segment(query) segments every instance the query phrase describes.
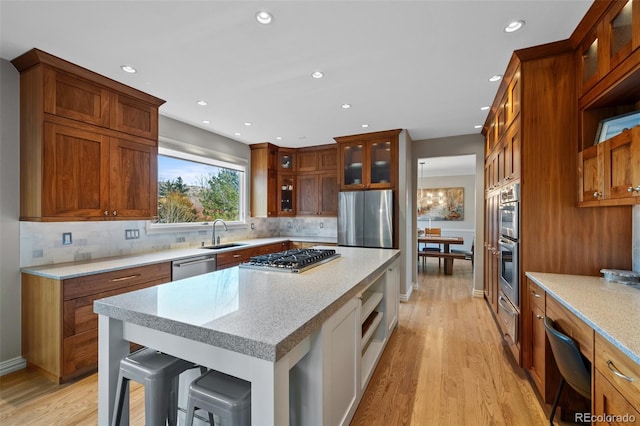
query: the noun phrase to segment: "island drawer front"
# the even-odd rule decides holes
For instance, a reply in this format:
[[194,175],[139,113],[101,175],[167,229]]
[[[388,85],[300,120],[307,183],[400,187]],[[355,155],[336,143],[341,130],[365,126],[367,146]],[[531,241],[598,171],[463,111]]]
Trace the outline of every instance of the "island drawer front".
[[581,320],[552,297],[547,297],[546,304],[546,316],[552,319],[556,324],[560,331],[577,341],[580,350],[586,358],[593,362],[594,358],[594,330]]
[[95,294],[116,289],[134,286],[143,283],[152,281],[165,280],[165,282],[171,281],[171,263],[169,262],[155,264],[131,268],[108,272],[90,275],[64,280],[63,289],[63,300],[68,300]]
[[109,297],[124,293],[149,287],[155,285],[161,284],[170,281],[166,279],[161,279],[132,286],[86,296],[64,301],[63,310],[63,337],[67,337],[93,329],[97,329],[98,325],[98,318],[93,309],[93,302],[98,299]]
[[[596,333],[595,338],[596,355],[595,362],[596,367],[604,377],[620,391],[623,395],[637,410],[640,409],[640,366],[633,361],[598,333]],[[618,374],[626,376],[627,378],[620,377]]]

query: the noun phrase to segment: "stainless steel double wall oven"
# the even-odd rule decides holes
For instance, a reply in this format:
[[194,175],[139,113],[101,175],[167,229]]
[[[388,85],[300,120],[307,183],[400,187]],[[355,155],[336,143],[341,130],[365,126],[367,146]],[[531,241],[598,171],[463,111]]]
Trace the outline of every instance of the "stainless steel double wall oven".
[[519,229],[520,183],[515,183],[502,190],[500,195],[499,216],[499,222],[500,236],[498,244],[499,248],[499,292],[498,299],[500,320],[505,324],[507,331],[514,343],[517,343],[519,338],[518,321],[520,303],[519,284],[519,268],[518,249]]

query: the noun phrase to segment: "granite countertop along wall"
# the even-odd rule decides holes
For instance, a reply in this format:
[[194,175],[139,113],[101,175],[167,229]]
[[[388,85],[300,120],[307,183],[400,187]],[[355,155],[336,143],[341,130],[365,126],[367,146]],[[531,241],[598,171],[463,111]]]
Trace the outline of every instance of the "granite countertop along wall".
[[556,274],[533,272],[527,272],[526,276],[542,287],[545,291],[633,360],[636,364],[640,364],[640,334],[637,329],[640,324],[640,287],[609,282],[599,277]]
[[[176,260],[198,255],[213,254],[240,249],[244,247],[237,247],[215,250],[205,250],[197,247],[189,248],[174,249],[133,255],[104,258],[89,261],[73,262],[21,268],[22,272],[59,280],[72,278],[87,275],[152,264]],[[272,238],[261,238],[238,241],[236,243],[247,244],[244,248],[253,246],[264,245],[284,241],[298,241],[324,243],[335,243],[335,238],[311,237],[276,237]]]
[[273,271],[261,271],[235,267],[95,301],[94,312],[106,316],[270,361],[277,361],[316,329],[338,309],[374,281],[400,254],[400,250],[336,247],[341,257],[298,274]]

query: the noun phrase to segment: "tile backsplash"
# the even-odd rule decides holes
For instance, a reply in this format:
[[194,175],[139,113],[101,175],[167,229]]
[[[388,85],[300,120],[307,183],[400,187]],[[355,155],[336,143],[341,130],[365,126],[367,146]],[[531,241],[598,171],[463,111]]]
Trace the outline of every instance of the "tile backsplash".
[[[56,222],[52,223],[32,222],[20,222],[20,266],[24,267],[128,255],[179,248],[197,247],[203,244],[210,244],[212,236],[211,226],[204,226],[199,230],[162,232],[157,230],[148,231],[148,221],[115,221],[111,222]],[[237,240],[280,236],[337,238],[337,219],[333,217],[297,217],[295,218],[250,218],[247,226],[231,227],[226,232],[219,223],[216,228],[216,235],[220,237],[222,243]],[[132,238],[138,234],[140,238]]]

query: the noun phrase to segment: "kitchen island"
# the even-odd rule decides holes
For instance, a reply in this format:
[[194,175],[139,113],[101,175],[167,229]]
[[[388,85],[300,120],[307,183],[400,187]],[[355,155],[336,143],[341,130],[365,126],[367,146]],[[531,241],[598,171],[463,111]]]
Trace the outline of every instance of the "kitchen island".
[[[338,247],[339,258],[299,274],[232,268],[99,300],[94,303],[94,310],[99,316],[99,425],[109,424],[114,402],[119,360],[129,352],[129,342],[134,342],[249,381],[252,388],[252,423],[263,425],[279,425],[294,422],[304,423],[310,419],[320,424],[348,423],[356,407],[391,332],[397,323],[399,274],[398,265],[399,251],[391,250]],[[338,407],[332,399],[331,390],[342,389],[337,394],[346,405]],[[296,404],[290,404],[290,386],[296,389]],[[342,351],[328,350],[336,343],[341,343]],[[344,389],[353,389],[352,395],[345,400]],[[296,379],[316,376],[317,380]],[[341,359],[335,354],[345,354]]]

